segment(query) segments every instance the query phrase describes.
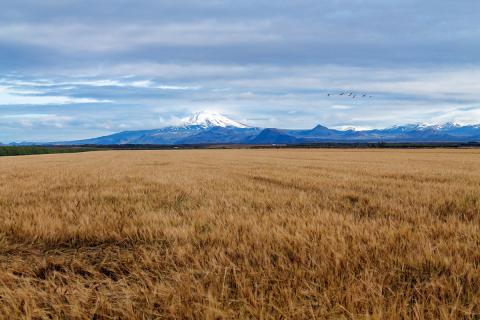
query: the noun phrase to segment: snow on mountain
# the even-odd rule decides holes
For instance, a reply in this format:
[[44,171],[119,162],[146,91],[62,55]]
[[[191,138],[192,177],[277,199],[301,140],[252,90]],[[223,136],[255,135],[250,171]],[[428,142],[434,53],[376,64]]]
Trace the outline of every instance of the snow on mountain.
[[410,123],[412,124],[399,125],[395,125],[391,127],[384,129],[380,129],[378,130],[387,131],[396,131],[400,132],[409,131],[420,130],[418,131],[429,129],[433,127],[431,124],[423,123]]
[[446,122],[446,123],[434,125],[433,127],[437,128],[441,130],[441,129],[445,129],[458,128],[465,126],[457,122]]
[[372,128],[371,127],[363,126],[343,125],[345,126],[336,126],[331,128],[334,129],[341,131],[365,131],[372,130]]
[[457,122],[447,122],[445,123],[432,126],[440,130],[458,129],[465,128],[480,128],[480,124],[463,123]]
[[244,128],[248,128],[248,126],[238,122],[230,119],[218,113],[214,112],[203,111],[201,112],[195,113],[187,117],[182,119],[182,126],[200,126],[204,128],[217,127],[229,127]]
[[417,123],[402,125],[396,125],[383,130],[389,130],[408,131],[419,130],[417,131],[428,130],[445,131],[466,128],[480,128],[480,124],[464,124],[457,122],[447,122],[443,123],[436,124],[430,123]]

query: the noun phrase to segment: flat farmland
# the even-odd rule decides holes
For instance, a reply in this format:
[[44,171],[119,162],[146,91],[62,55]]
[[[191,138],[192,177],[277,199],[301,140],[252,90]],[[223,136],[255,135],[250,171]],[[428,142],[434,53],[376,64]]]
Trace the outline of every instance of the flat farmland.
[[267,150],[104,151],[0,158],[0,317],[4,319],[404,319],[480,319],[480,149],[368,150],[364,149],[280,149]]

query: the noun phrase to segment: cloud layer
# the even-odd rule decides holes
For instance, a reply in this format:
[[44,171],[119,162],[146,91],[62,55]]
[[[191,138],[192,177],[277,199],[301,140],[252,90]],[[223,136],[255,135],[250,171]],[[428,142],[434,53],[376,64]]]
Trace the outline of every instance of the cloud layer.
[[[447,121],[480,122],[480,28],[477,22],[480,3],[475,0],[450,2],[401,0],[385,1],[376,0],[350,1],[343,0],[231,1],[151,1],[75,0],[63,1],[5,0],[0,13],[0,141],[25,140],[50,140],[82,138],[124,130],[160,127],[189,112],[207,109],[223,112],[238,120],[259,126],[310,127],[320,123],[330,126],[382,127],[407,122],[442,122]],[[366,93],[373,99],[353,99],[337,95],[343,91]]]

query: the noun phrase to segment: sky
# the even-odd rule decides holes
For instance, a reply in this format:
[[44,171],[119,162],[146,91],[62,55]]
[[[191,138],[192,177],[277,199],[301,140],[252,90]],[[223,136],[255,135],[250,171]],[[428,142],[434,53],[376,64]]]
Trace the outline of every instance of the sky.
[[[214,111],[254,127],[311,128],[318,124],[336,128],[354,127],[359,129],[378,128],[416,122],[439,123],[453,121],[464,123],[480,123],[480,0],[441,1],[435,0],[281,0],[203,1],[183,0],[2,0],[0,14],[0,142],[23,141],[62,141],[93,137],[128,130],[160,128],[171,124],[193,112]],[[354,99],[340,92],[372,96]]]

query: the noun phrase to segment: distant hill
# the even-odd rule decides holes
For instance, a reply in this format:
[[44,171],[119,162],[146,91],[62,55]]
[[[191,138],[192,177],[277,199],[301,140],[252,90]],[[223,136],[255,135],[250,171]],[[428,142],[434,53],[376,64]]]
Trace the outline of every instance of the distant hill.
[[268,128],[270,129],[265,129],[260,132],[256,137],[249,141],[254,144],[297,144],[303,142],[301,138],[298,138],[293,135],[289,134],[289,131],[272,128]]

